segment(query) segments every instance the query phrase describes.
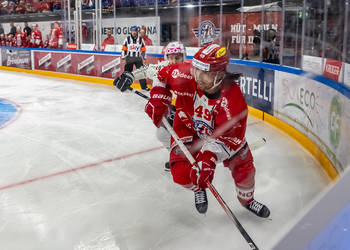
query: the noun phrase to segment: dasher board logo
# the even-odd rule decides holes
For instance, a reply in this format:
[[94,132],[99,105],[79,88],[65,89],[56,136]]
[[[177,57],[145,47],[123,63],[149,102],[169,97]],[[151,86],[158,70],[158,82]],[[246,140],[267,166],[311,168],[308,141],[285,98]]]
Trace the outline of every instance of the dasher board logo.
[[44,66],[45,69],[49,69],[48,68],[51,63],[51,53],[48,53],[39,60],[38,65],[39,67]]
[[85,69],[88,75],[90,73],[92,69],[94,69],[95,66],[94,65],[95,58],[93,54],[92,56],[91,56],[79,63],[77,68],[79,73],[83,70]]
[[107,74],[109,72],[111,72],[112,77],[115,77],[116,75],[120,70],[120,57],[119,57],[117,58],[116,58],[104,65],[103,64],[101,69],[102,75]]
[[211,43],[218,37],[219,37],[221,30],[220,28],[216,28],[214,24],[210,21],[208,20],[204,20],[206,21],[201,22],[198,28],[196,28],[192,29],[195,35],[198,39],[200,45],[203,45]]
[[62,66],[63,68],[66,73],[71,66],[71,54],[68,54],[68,55],[58,61],[55,68],[60,69]]
[[329,116],[329,132],[331,145],[336,149],[339,145],[341,137],[341,121],[342,109],[340,99],[336,96],[335,95],[332,99],[330,107]]
[[285,109],[289,109],[293,110],[294,114],[297,112],[301,113],[306,119],[305,119],[304,123],[307,127],[314,128],[315,124],[312,118],[319,113],[319,95],[314,90],[310,89],[305,86],[303,87],[299,86],[293,86],[293,82],[290,81],[290,79],[283,79],[282,82],[283,89],[282,93],[285,98],[285,103],[282,108]]

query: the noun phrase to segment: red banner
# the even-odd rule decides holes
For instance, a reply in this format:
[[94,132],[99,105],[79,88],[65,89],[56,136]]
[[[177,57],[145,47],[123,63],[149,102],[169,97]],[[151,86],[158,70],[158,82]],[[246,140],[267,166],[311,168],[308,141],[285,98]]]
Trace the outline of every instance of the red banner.
[[253,42],[260,41],[261,43],[263,39],[268,40],[268,37],[264,37],[264,33],[268,34],[265,32],[271,29],[277,31],[277,41],[280,33],[280,12],[269,12],[265,13],[264,20],[265,24],[261,25],[261,12],[257,13],[243,13],[243,21],[241,24],[241,14],[226,15],[226,30],[228,34],[225,36],[230,45],[230,50],[232,54],[239,55],[239,48],[242,43],[242,53],[245,54],[252,55],[253,53],[254,46],[258,46],[258,44]]
[[41,51],[34,51],[34,69],[68,73],[73,74],[93,76],[115,79],[114,78],[120,75],[122,66],[121,63],[120,56],[115,55],[95,54],[88,54],[69,52]]
[[[222,39],[222,43],[230,48],[231,55],[237,57],[239,54],[240,43],[243,45],[242,53],[245,53],[249,55],[253,54],[254,41],[258,40],[262,41],[264,31],[268,31],[270,29],[277,31],[277,40],[278,42],[280,31],[281,13],[276,11],[277,12],[266,12],[264,16],[264,25],[261,24],[262,21],[260,12],[245,13],[241,14],[224,14],[222,17],[222,31],[220,28],[220,22],[219,15],[205,15],[201,16],[201,23],[198,25],[199,17],[194,15],[190,20],[189,25],[189,29],[191,32],[189,43],[190,46],[197,46],[212,42],[219,42],[220,34],[221,32]],[[261,33],[260,38],[258,35],[254,35],[254,29],[256,34]],[[257,40],[253,38],[257,36]],[[243,19],[241,23],[241,18]]]
[[67,49],[73,50],[77,50],[77,44],[75,43],[67,43]]
[[335,60],[330,59],[326,59],[325,67],[324,70],[323,75],[326,77],[335,81],[338,81],[339,79],[340,74],[342,65],[342,62]]

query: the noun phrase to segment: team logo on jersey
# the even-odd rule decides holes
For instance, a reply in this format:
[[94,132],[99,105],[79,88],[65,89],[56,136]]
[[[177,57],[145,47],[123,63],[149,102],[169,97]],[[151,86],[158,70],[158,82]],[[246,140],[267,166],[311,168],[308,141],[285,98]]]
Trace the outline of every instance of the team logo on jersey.
[[208,20],[204,20],[206,21],[201,22],[198,28],[196,28],[192,29],[192,30],[197,38],[198,38],[199,44],[199,45],[203,45],[211,43],[220,35],[221,30],[220,28],[216,28],[214,24],[210,21]]

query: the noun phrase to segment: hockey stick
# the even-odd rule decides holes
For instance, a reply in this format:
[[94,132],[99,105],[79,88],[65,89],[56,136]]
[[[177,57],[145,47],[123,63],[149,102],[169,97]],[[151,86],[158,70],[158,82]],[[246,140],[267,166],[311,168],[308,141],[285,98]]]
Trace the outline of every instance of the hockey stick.
[[130,90],[134,93],[142,97],[147,100],[151,99],[150,98],[150,97],[142,93],[141,92],[130,87]]

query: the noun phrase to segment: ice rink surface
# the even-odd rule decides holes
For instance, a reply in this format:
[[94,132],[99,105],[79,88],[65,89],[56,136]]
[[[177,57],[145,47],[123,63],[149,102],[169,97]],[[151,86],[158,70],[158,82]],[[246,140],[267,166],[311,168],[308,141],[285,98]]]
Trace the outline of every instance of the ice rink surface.
[[[0,72],[0,97],[17,105],[19,113],[15,120],[0,129],[0,249],[11,250],[81,250],[85,249],[124,250],[196,249],[207,250],[250,249],[244,239],[208,190],[209,208],[205,216],[198,214],[194,206],[193,193],[173,183],[170,173],[164,172],[163,167],[168,158],[168,153],[156,139],[154,126],[143,111],[146,101],[133,93],[121,93],[111,86],[83,83],[36,76],[23,73]],[[270,249],[272,244],[292,219],[318,194],[331,182],[314,159],[297,143],[281,132],[259,120],[250,117],[247,132],[247,140],[251,143],[265,136],[268,143],[253,152],[257,169],[255,198],[268,206],[271,211],[271,220],[258,218],[239,205],[230,172],[221,165],[217,167],[213,183],[260,249]]]

